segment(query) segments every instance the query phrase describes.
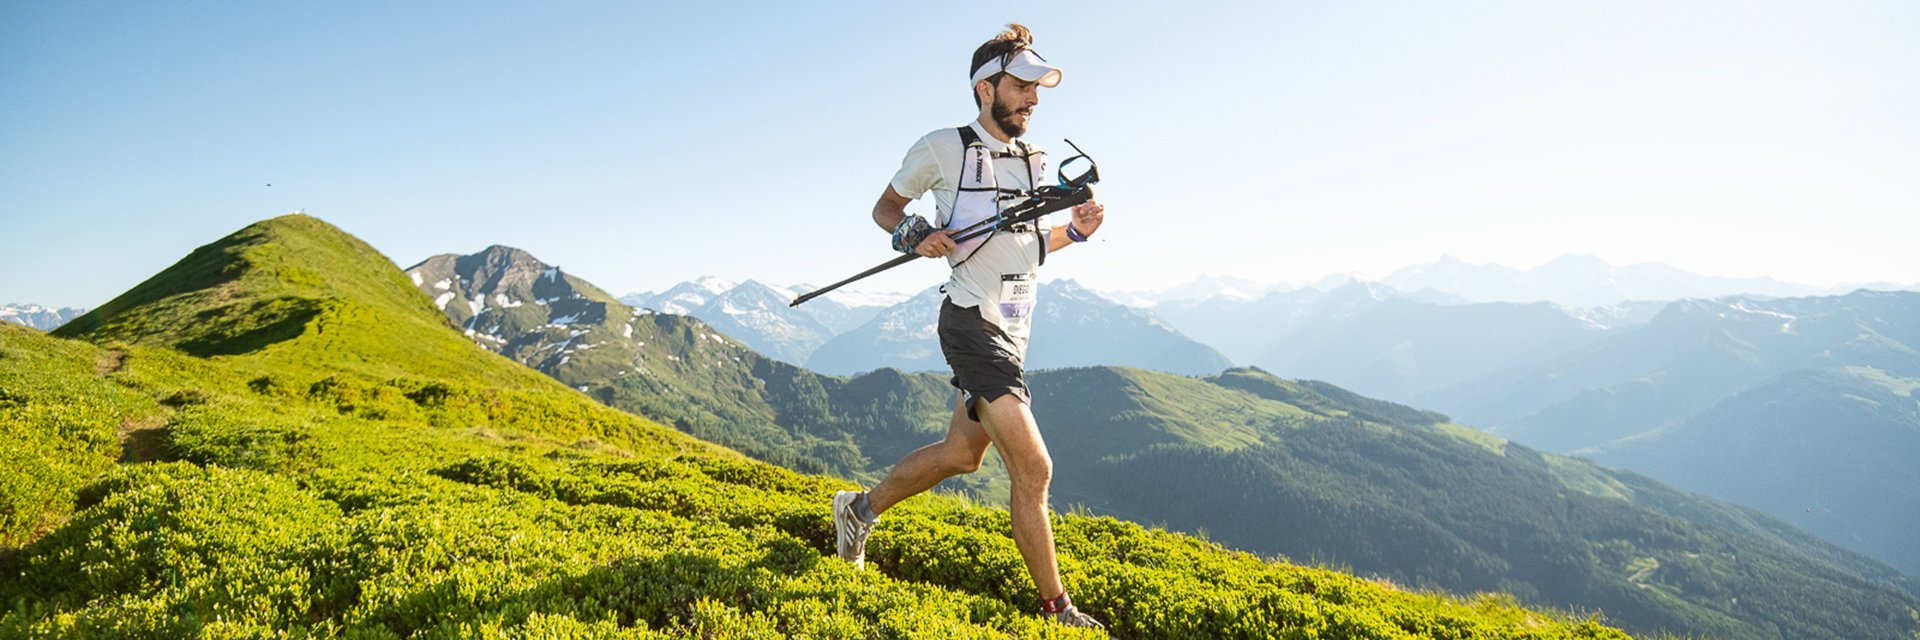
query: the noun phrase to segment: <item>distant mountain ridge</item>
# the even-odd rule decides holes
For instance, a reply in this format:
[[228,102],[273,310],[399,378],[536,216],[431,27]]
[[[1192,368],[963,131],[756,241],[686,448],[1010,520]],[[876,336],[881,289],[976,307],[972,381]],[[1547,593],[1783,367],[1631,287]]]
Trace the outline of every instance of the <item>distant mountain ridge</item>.
[[770,285],[753,280],[738,283],[711,277],[704,277],[681,283],[663,292],[631,294],[620,299],[631,306],[700,318],[760,353],[794,364],[804,363],[819,346],[834,336],[859,326],[906,296],[840,290],[828,294],[799,307],[789,306],[798,289],[811,289],[805,286],[789,288]]
[[882,361],[889,367],[907,371],[938,371],[948,366],[940,349],[936,330],[939,310],[944,295],[937,286],[926,289],[904,301],[884,309],[862,326],[838,335],[822,344],[805,363],[808,368],[829,374],[847,374],[879,368]]
[[1350,282],[1330,290],[1305,289],[1272,292],[1253,300],[1219,298],[1162,303],[1151,311],[1204,344],[1212,345],[1236,361],[1289,375],[1326,380],[1372,396],[1407,402],[1422,393],[1550,357],[1595,340],[1620,327],[1643,321],[1660,303],[1577,309],[1546,303],[1496,303],[1440,304],[1413,299],[1390,287],[1376,283]]
[[1497,373],[1422,396],[1422,401],[1507,437],[1551,451],[1577,452],[1720,498],[1750,505],[1911,573],[1920,572],[1920,547],[1908,533],[1920,529],[1920,478],[1909,461],[1920,451],[1920,293],[1860,291],[1848,295],[1777,299],[1739,297],[1675,302],[1650,322],[1532,366]]
[[[941,295],[937,286],[911,296],[838,290],[797,307],[788,306],[796,293],[811,286],[779,287],[750,280],[738,283],[704,276],[657,293],[630,294],[621,299],[629,305],[699,318],[730,337],[767,356],[829,374],[846,375],[883,368],[925,372],[947,368],[934,332]],[[1215,373],[1233,365],[1231,361],[1211,348],[1186,337],[1150,313],[1133,310],[1067,279],[1042,284],[1033,347],[1027,363],[1029,369],[1095,365],[1133,366],[1193,374]]]
[[1551,301],[1571,306],[1595,306],[1615,304],[1630,300],[1670,300],[1686,298],[1708,298],[1740,294],[1782,297],[1823,293],[1823,289],[1766,278],[1731,278],[1702,276],[1656,262],[1617,267],[1591,255],[1566,255],[1525,271],[1495,264],[1476,265],[1448,256],[1430,264],[1405,267],[1383,278],[1381,282],[1405,291],[1435,290],[1482,302],[1516,302]]
[[[1129,366],[1193,375],[1216,373],[1233,365],[1230,359],[1208,346],[1195,341],[1150,313],[1132,310],[1068,279],[1044,281],[1041,285],[1025,368],[1032,370],[1078,366]],[[822,372],[841,375],[887,367],[913,371],[946,370],[936,333],[942,295],[936,286],[885,310],[867,324],[829,339],[806,362],[808,367]]]
[[736,282],[709,276],[703,276],[693,280],[679,283],[662,292],[633,293],[620,297],[621,302],[635,307],[653,309],[660,312],[687,316],[692,310],[705,305],[712,298],[737,286]]
[[57,308],[34,304],[0,304],[0,322],[9,322],[47,331],[55,329],[69,321],[86,313],[88,309],[67,307]]
[[1388,286],[1415,300],[1442,303],[1507,302],[1521,303],[1548,302],[1576,308],[1608,306],[1633,301],[1667,301],[1689,298],[1714,298],[1738,295],[1770,297],[1793,297],[1843,294],[1859,289],[1920,291],[1920,283],[1859,282],[1823,287],[1784,281],[1769,277],[1722,277],[1701,275],[1658,262],[1618,266],[1591,255],[1565,255],[1527,270],[1498,264],[1475,264],[1447,255],[1433,262],[1402,267],[1372,282],[1351,273],[1332,274],[1304,284],[1288,281],[1266,282],[1246,277],[1203,275],[1180,284],[1156,290],[1102,291],[1110,298],[1141,309],[1174,300],[1194,302],[1217,298],[1250,300],[1275,292],[1295,292],[1309,289],[1328,291],[1353,282],[1369,282]]

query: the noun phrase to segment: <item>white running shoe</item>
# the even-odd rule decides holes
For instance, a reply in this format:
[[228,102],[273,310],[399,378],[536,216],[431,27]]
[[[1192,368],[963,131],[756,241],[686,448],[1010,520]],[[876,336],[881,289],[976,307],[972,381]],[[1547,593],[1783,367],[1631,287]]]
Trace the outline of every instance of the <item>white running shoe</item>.
[[1065,610],[1051,615],[1057,622],[1070,627],[1079,627],[1105,629],[1104,625],[1090,616],[1080,611],[1070,604]]
[[837,553],[840,558],[854,563],[857,568],[864,570],[865,545],[874,524],[863,520],[855,511],[854,502],[861,493],[850,491],[841,491],[836,493],[833,499],[833,518],[837,535]]

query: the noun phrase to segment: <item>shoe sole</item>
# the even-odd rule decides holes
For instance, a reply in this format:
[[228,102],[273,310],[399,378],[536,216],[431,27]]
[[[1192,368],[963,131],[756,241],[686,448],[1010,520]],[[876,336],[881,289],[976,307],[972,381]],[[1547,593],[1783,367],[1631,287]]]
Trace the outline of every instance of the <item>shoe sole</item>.
[[848,512],[851,501],[857,497],[858,493],[849,491],[840,491],[835,494],[833,501],[833,518],[836,530],[836,553],[841,559],[854,563],[857,569],[864,570],[864,557],[850,557],[849,546],[848,520],[850,516]]

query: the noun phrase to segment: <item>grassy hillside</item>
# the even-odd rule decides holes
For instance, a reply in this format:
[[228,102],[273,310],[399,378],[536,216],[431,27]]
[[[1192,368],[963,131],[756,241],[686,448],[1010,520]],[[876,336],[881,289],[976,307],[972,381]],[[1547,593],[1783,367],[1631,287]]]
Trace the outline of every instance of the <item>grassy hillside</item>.
[[629,307],[597,287],[516,249],[495,246],[473,256],[438,255],[408,269],[419,292],[436,297],[436,305],[478,344],[586,392],[607,405],[661,420],[681,430],[788,468],[873,480],[876,464],[885,465],[945,431],[952,392],[943,377],[880,370],[852,379],[822,375],[758,354],[698,319]]
[[1409,584],[1454,591],[1507,591],[1528,602],[1601,610],[1630,630],[1698,633],[1727,638],[1908,638],[1920,629],[1913,615],[1920,603],[1903,589],[1905,579],[1887,567],[1814,539],[1762,514],[1671,489],[1638,476],[1539,452],[1441,422],[1444,416],[1350,396],[1330,385],[1281,380],[1249,368],[1199,380],[1124,368],[1047,372],[1034,376],[1035,408],[1055,457],[1057,494],[1101,512],[1196,532],[1236,548],[1340,564]]
[[448,329],[451,325],[388,259],[363,242],[307,215],[288,215],[257,223],[197,249],[179,262],[91,312],[64,325],[53,334],[104,343],[112,341],[172,348],[187,354],[212,358],[245,354],[244,363],[261,363],[265,369],[351,372],[381,379],[405,374],[516,389],[551,389],[553,383],[534,372],[506,365]]
[[1680,487],[1753,506],[1849,548],[1880,558],[1910,573],[1920,573],[1920,546],[1912,538],[1920,527],[1920,467],[1912,463],[1920,457],[1920,379],[1900,377],[1867,366],[1793,371],[1727,399],[1673,427],[1611,446],[1595,457],[1607,463],[1640,470]]
[[[1446,416],[1358,395],[1323,382],[1282,380],[1251,368],[1200,379],[1126,368],[1096,367],[1034,372],[1035,405],[1056,464],[1055,502],[1207,534],[1236,548],[1337,563],[1404,583],[1457,592],[1500,591],[1520,594],[1525,602],[1608,612],[1609,618],[1633,630],[1707,633],[1730,638],[1903,637],[1918,626],[1905,615],[1915,605],[1897,571],[1811,538],[1770,518],[1576,460],[1546,455],[1446,422]],[[479,340],[614,407],[663,418],[685,431],[728,444],[760,459],[871,482],[908,451],[941,437],[952,393],[943,376],[883,370],[852,379],[820,375],[759,356],[694,319],[631,310],[592,286],[527,256],[494,248],[475,256],[439,256],[411,269],[423,294],[452,290],[444,309]],[[948,488],[989,504],[1005,500],[1005,477],[989,456],[989,470],[949,482]],[[1754,589],[1729,575],[1766,575],[1778,588]],[[464,300],[477,295],[486,301],[477,316]],[[1763,558],[1758,570],[1737,558]]]
[[[303,246],[278,260],[248,258],[211,283],[168,271],[122,298],[77,340],[0,327],[0,450],[11,464],[0,466],[0,513],[8,514],[0,568],[0,637],[43,638],[642,638],[1097,637],[1102,634],[1059,628],[1030,614],[1032,594],[1003,512],[927,496],[890,511],[869,548],[873,570],[860,572],[832,557],[827,497],[845,483],[762,464],[607,407],[476,348],[424,350],[412,345],[462,342],[424,297],[383,299],[298,257],[345,257],[357,242],[309,218],[263,222],[194,255],[273,256],[275,247]],[[1523,609],[1501,596],[1454,597],[1411,593],[1336,572],[1268,561],[1195,539],[1105,518],[1057,516],[1063,570],[1083,608],[1110,620],[1114,637],[1333,638],[1624,638],[1596,622]],[[302,298],[319,310],[292,329],[271,312]],[[291,267],[330,274],[290,285],[276,276]],[[377,253],[339,272],[379,271]],[[402,276],[383,280],[414,294]],[[197,317],[211,326],[176,325]]]

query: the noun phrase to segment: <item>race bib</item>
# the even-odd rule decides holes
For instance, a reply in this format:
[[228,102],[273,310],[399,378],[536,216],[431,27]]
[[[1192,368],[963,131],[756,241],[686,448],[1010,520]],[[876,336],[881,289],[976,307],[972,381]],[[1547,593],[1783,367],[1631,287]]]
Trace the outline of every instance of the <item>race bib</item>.
[[1037,290],[1034,274],[1028,273],[1006,274],[1001,276],[1000,294],[997,299],[1000,315],[1007,319],[1025,319],[1031,316],[1035,303]]

